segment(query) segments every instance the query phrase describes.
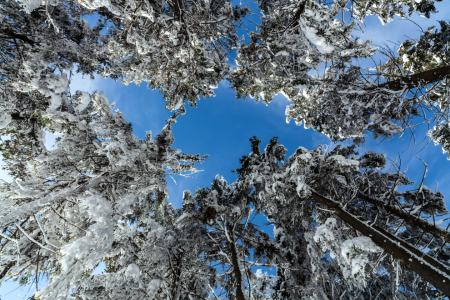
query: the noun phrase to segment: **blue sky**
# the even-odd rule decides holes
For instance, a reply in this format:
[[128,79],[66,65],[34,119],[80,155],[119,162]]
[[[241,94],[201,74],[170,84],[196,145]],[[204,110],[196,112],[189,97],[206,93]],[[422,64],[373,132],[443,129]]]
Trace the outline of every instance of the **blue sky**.
[[[311,149],[321,144],[333,147],[327,137],[310,129],[295,125],[293,121],[287,125],[284,111],[288,101],[280,94],[268,105],[257,103],[252,99],[236,100],[235,95],[226,82],[222,82],[215,91],[216,97],[199,100],[197,108],[187,108],[186,115],[178,117],[178,123],[173,126],[175,141],[174,146],[186,153],[211,155],[204,163],[197,166],[202,172],[194,174],[192,178],[174,177],[176,184],[171,178],[167,178],[170,195],[169,201],[176,207],[181,207],[182,203],[181,197],[184,190],[194,191],[197,187],[205,187],[210,185],[216,174],[220,174],[230,183],[238,178],[230,171],[239,167],[239,158],[250,153],[249,138],[256,136],[262,140],[262,148],[276,135],[280,142],[289,150],[288,155],[292,154],[299,145]],[[151,130],[154,136],[160,132],[171,113],[164,109],[164,101],[158,91],[152,91],[143,84],[139,87],[133,84],[126,86],[118,82],[96,76],[95,81],[88,78],[76,74],[72,80],[71,91],[80,90],[89,92],[103,90],[105,95],[125,116],[126,120],[133,124],[134,135],[142,139],[146,131]],[[402,169],[408,168],[407,176],[416,181],[420,181],[424,167],[418,156],[428,164],[428,171],[425,184],[432,189],[439,185],[438,189],[450,200],[450,177],[448,173],[450,162],[446,159],[448,154],[443,154],[440,146],[435,146],[431,143],[424,149],[425,143],[408,148],[409,135],[380,143],[368,137],[366,144],[359,149],[361,154],[369,150],[385,153],[394,161],[400,154],[402,161]],[[403,20],[396,20],[383,27],[377,17],[368,17],[363,28],[365,33],[360,35],[364,40],[373,39],[374,45],[382,45],[384,41],[401,42],[407,37],[418,38],[421,30],[411,22]],[[7,300],[27,298],[34,292],[34,287],[28,292],[28,287],[18,289],[15,283],[5,282],[0,291],[1,300]],[[450,8],[442,2],[437,4],[440,13],[432,15],[431,20],[414,15],[412,19],[424,29],[437,24],[436,20],[445,20]],[[426,128],[420,128],[417,135],[422,138],[425,134]],[[46,144],[51,147],[54,137],[48,135]],[[0,176],[7,180],[4,171]]]

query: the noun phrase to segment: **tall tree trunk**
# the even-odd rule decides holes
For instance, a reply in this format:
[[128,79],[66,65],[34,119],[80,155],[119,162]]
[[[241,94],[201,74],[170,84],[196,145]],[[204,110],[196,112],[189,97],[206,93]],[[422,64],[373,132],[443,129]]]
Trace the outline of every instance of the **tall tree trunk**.
[[450,65],[442,67],[402,77],[396,80],[390,81],[377,85],[366,88],[367,91],[381,89],[398,90],[402,90],[405,86],[409,89],[417,88],[418,87],[436,82],[442,80],[446,77],[450,75]]
[[414,226],[425,231],[426,232],[431,234],[438,238],[439,238],[448,243],[450,242],[450,232],[444,229],[442,229],[420,218],[414,216],[402,209],[398,207],[392,206],[386,203],[379,201],[361,193],[358,193],[361,198],[366,201],[376,206],[380,207],[389,213],[403,219],[407,223],[412,226]]
[[172,285],[172,290],[173,300],[178,300],[180,296],[180,291],[182,276],[182,272],[181,257],[177,256],[175,260],[175,265],[171,267],[173,272]]
[[238,258],[235,241],[233,236],[233,241],[230,242],[230,246],[231,258],[233,266],[233,271],[236,283],[236,300],[245,300],[245,297],[243,293],[242,285],[243,281],[243,277],[241,272],[239,263]]
[[340,203],[320,195],[312,191],[312,198],[317,202],[325,205],[330,208],[334,209],[335,214],[350,226],[364,235],[371,238],[373,242],[402,263],[445,294],[448,297],[450,297],[450,272],[449,268],[438,261],[400,239],[383,229],[376,226],[370,226],[360,220],[340,207]]

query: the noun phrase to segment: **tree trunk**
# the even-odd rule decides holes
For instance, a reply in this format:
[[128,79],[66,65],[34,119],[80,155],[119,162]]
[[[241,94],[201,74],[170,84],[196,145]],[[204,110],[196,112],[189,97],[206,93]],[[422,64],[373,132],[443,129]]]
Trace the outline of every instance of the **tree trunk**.
[[231,243],[230,241],[230,246],[231,258],[233,266],[233,270],[236,283],[236,300],[245,300],[245,297],[243,293],[242,286],[243,279],[239,265],[237,251],[235,246],[235,242],[234,239]]
[[364,90],[373,90],[383,89],[396,90],[403,90],[406,86],[408,89],[412,89],[439,81],[450,75],[450,65],[442,67],[402,77],[396,80],[390,81],[377,85],[369,87]]
[[372,227],[363,222],[341,208],[340,203],[322,196],[312,191],[312,196],[314,200],[333,209],[336,215],[353,228],[366,236],[371,238],[373,242],[402,263],[445,294],[448,298],[450,295],[450,271],[448,267],[402,240],[381,228],[374,226]]
[[179,256],[176,261],[176,270],[173,270],[174,274],[173,283],[173,298],[174,300],[178,300],[180,297],[180,287],[181,289],[182,272],[181,259]]
[[383,208],[387,212],[398,217],[403,219],[407,223],[412,226],[416,227],[423,230],[448,243],[450,242],[450,233],[446,230],[440,228],[420,218],[414,216],[405,211],[400,208],[379,201],[361,193],[358,193],[361,198],[366,201],[376,206]]

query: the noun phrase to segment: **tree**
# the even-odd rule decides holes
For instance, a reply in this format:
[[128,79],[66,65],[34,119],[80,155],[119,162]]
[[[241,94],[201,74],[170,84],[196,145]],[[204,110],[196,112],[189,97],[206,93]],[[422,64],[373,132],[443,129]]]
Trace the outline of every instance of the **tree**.
[[[434,1],[392,1],[385,3],[380,1],[362,2],[336,1],[329,6],[311,1],[303,1],[295,7],[286,2],[269,3],[264,1],[258,2],[262,17],[258,31],[249,33],[250,43],[238,43],[236,24],[249,12],[248,8],[231,7],[228,2],[209,4],[202,2],[168,2],[165,6],[160,3],[129,2],[125,5],[121,3],[84,1],[80,4],[57,1],[43,7],[41,1],[27,1],[22,3],[24,12],[20,12],[17,2],[6,2],[2,11],[4,17],[2,35],[5,85],[4,90],[4,115],[0,118],[5,123],[18,116],[21,106],[15,107],[16,99],[21,98],[23,92],[45,90],[47,97],[59,88],[52,85],[42,86],[47,77],[58,77],[55,71],[69,70],[77,63],[79,72],[93,76],[94,72],[130,83],[149,82],[150,87],[159,89],[164,95],[169,110],[177,110],[186,101],[195,107],[198,96],[207,97],[214,95],[213,88],[228,75],[227,55],[235,47],[238,53],[236,61],[239,67],[234,69],[228,78],[239,97],[263,97],[266,103],[270,103],[274,95],[281,92],[294,103],[287,108],[287,120],[293,119],[328,135],[334,141],[350,138],[362,143],[366,130],[373,131],[375,136],[389,137],[414,126],[412,120],[419,115],[421,109],[431,112],[432,118],[424,116],[427,121],[439,123],[431,137],[445,145],[446,125],[439,121],[447,114],[439,109],[443,105],[428,104],[428,97],[436,98],[435,93],[445,94],[443,84],[448,72],[445,66],[446,40],[446,26],[441,33],[427,34],[420,44],[434,45],[431,51],[422,46],[415,48],[417,57],[440,57],[440,67],[432,69],[412,68],[410,62],[401,75],[392,67],[400,65],[395,57],[378,71],[367,74],[353,64],[354,59],[371,57],[377,49],[370,46],[370,42],[352,38],[352,30],[370,14],[378,15],[383,23],[391,21],[394,15],[407,16],[400,4],[409,6],[408,14],[416,11],[426,16],[435,11]],[[92,30],[83,17],[95,13],[102,16]],[[326,63],[326,72],[320,78],[308,75],[312,68],[317,70],[322,63]],[[51,96],[49,104],[56,109],[60,101],[59,96]],[[64,85],[69,78],[53,79]],[[337,19],[340,12],[348,14],[341,20]],[[19,105],[33,106],[32,100]],[[403,43],[403,53],[411,41]],[[434,84],[426,93],[424,87]],[[398,84],[406,81],[406,86]]]
[[[186,190],[183,199],[183,209],[185,216],[191,220],[191,224],[196,223],[203,227],[203,239],[207,241],[207,248],[203,249],[207,262],[219,264],[225,273],[216,275],[216,282],[223,288],[228,299],[243,300],[247,298],[252,299],[254,294],[262,291],[251,291],[256,279],[250,266],[263,264],[268,261],[273,260],[275,256],[280,256],[281,252],[268,234],[264,233],[252,220],[254,209],[250,208],[250,203],[255,203],[255,195],[251,195],[251,186],[238,186],[238,183],[228,185],[224,179],[217,176],[210,187],[197,190],[194,196]],[[245,278],[247,281],[248,291],[246,291]]]
[[[338,148],[327,154],[320,148],[310,151],[301,147],[290,157],[285,159],[286,149],[274,138],[261,154],[256,137],[252,142],[252,153],[242,158],[238,181],[230,186],[218,176],[210,188],[198,190],[194,195],[185,192],[183,209],[175,210],[165,201],[163,172],[153,169],[153,176],[143,169],[138,149],[157,156],[163,152],[167,162],[178,164],[175,156],[165,155],[171,140],[169,128],[154,143],[148,138],[145,143],[132,139],[128,145],[123,124],[116,129],[123,138],[108,138],[115,129],[102,126],[113,118],[122,121],[120,114],[112,115],[102,96],[97,95],[93,103],[103,103],[99,125],[104,138],[93,142],[93,162],[75,157],[75,135],[68,134],[60,142],[60,147],[30,162],[30,179],[3,186],[3,191],[17,206],[3,212],[1,222],[6,229],[3,233],[2,265],[9,274],[27,280],[38,280],[37,274],[47,272],[52,278],[52,283],[38,293],[51,299],[69,292],[80,298],[105,299],[123,296],[164,298],[209,297],[213,286],[225,288],[228,298],[245,299],[246,295],[256,298],[288,299],[301,296],[336,295],[344,299],[369,299],[375,295],[405,297],[412,292],[418,297],[440,299],[449,292],[438,282],[446,277],[449,233],[424,219],[448,214],[441,194],[430,190],[422,184],[415,190],[397,192],[400,186],[413,184],[400,172],[380,172],[386,162],[385,157],[371,152],[358,157],[353,147]],[[273,238],[261,231],[252,221],[253,210],[266,213],[276,230]],[[252,265],[273,266],[277,268],[277,276],[271,278],[252,271]],[[100,260],[107,263],[107,274],[90,276],[90,272]],[[226,272],[221,274],[213,265],[219,263]],[[129,156],[134,160],[135,171],[127,160]],[[83,165],[83,161],[91,166],[89,172]],[[128,291],[130,286],[136,286],[131,295]],[[431,288],[429,282],[445,293]],[[426,253],[415,247],[430,249]],[[164,158],[160,158],[152,163],[157,161],[163,165]],[[188,274],[203,274],[200,278]],[[401,265],[390,257],[401,260]],[[80,161],[74,166],[70,161]],[[19,224],[13,220],[24,220]]]
[[[263,97],[266,104],[280,91],[294,103],[287,110],[287,116],[330,136],[335,141],[350,138],[361,144],[368,129],[377,136],[390,137],[412,127],[417,116],[438,125],[428,134],[447,149],[449,142],[447,129],[448,24],[442,21],[440,30],[429,29],[416,41],[405,41],[398,50],[400,57],[386,50],[389,59],[368,75],[354,64],[355,59],[373,56],[376,49],[350,35],[359,21],[374,13],[385,23],[399,16],[416,11],[426,16],[435,11],[433,1],[338,1],[323,4],[308,0],[297,3],[258,1],[262,16],[259,30],[249,33],[249,43],[239,43],[236,25],[250,10],[223,1],[111,2],[30,1],[2,2],[0,31],[2,104],[0,132],[11,137],[0,148],[14,182],[1,185],[0,216],[0,279],[9,278],[41,288],[33,298],[57,299],[69,296],[79,299],[239,299],[407,299],[413,294],[419,299],[444,299],[450,292],[445,280],[450,280],[448,265],[450,234],[435,221],[448,214],[442,194],[421,184],[409,191],[405,187],[413,184],[396,165],[384,172],[387,157],[370,151],[360,156],[352,145],[327,152],[320,147],[310,151],[300,146],[291,157],[275,137],[261,153],[257,137],[251,139],[252,152],[241,159],[237,182],[229,184],[218,175],[210,187],[184,193],[182,209],[176,209],[167,201],[166,175],[190,176],[204,157],[182,153],[172,147],[174,139],[170,129],[180,114],[185,114],[185,101],[194,106],[199,96],[210,97],[218,83],[226,77],[240,96]],[[127,84],[145,81],[163,93],[169,110],[177,110],[154,140],[149,132],[144,140],[138,140],[120,112],[114,112],[102,93],[69,92],[70,74],[75,65],[82,74],[110,76]],[[44,144],[45,131],[61,133],[55,150],[48,151]],[[267,216],[269,225],[275,226],[273,236],[264,232],[254,218],[258,213]],[[229,72],[226,56],[236,47],[238,67]],[[94,28],[82,18],[95,13],[101,17]],[[326,63],[325,75],[315,78],[308,73]],[[253,269],[257,266],[277,268],[274,276]],[[100,263],[106,264],[105,274],[91,274]],[[426,117],[424,111],[432,112],[432,118]]]
[[137,228],[131,229],[130,224],[148,223],[151,202],[167,192],[165,178],[167,170],[172,170],[172,174],[183,174],[195,171],[193,162],[200,162],[204,159],[197,155],[182,154],[171,146],[173,142],[171,126],[175,121],[176,115],[168,121],[167,125],[153,141],[150,131],[144,140],[138,140],[132,134],[131,124],[127,123],[120,112],[113,113],[106,98],[100,94],[92,96],[78,91],[73,98],[66,99],[64,111],[54,111],[45,115],[52,120],[49,130],[57,130],[64,134],[58,140],[58,148],[25,158],[20,154],[29,152],[26,145],[7,161],[9,168],[21,167],[13,183],[2,185],[2,199],[1,235],[4,240],[1,257],[2,277],[18,278],[25,283],[35,283],[36,287],[44,275],[51,283],[39,291],[40,296],[52,299],[65,296],[102,261],[112,261],[111,266],[127,265],[132,277],[135,268],[129,265],[134,261],[127,256],[117,263],[117,255],[122,251],[138,251],[133,238],[143,235]]
[[[248,9],[231,6],[229,2],[218,2],[211,5],[207,2],[171,2],[166,5],[159,2],[127,2],[127,4],[115,2],[72,2],[53,1],[44,5],[39,1],[2,1],[0,11],[3,20],[0,25],[1,77],[0,126],[2,133],[12,136],[12,140],[3,146],[5,155],[13,155],[17,145],[29,144],[27,148],[38,154],[42,152],[43,125],[41,116],[45,117],[46,112],[63,108],[67,97],[72,70],[92,76],[96,73],[116,79],[121,79],[124,83],[148,81],[150,87],[158,89],[164,93],[168,110],[180,109],[186,101],[195,107],[198,96],[208,97],[214,95],[213,90],[227,73],[228,67],[225,63],[227,52],[238,43],[235,24],[247,13]],[[84,18],[97,13],[100,17],[93,28]]]
[[[427,288],[427,281],[448,296],[449,292],[445,282],[449,274],[447,264],[449,235],[447,231],[436,226],[435,216],[448,214],[442,194],[432,191],[421,183],[416,189],[398,192],[400,186],[413,184],[398,169],[394,172],[381,172],[386,162],[385,156],[371,152],[358,157],[353,146],[345,148],[338,147],[328,153],[319,148],[309,151],[300,146],[290,158],[285,158],[286,149],[274,138],[263,153],[259,153],[259,139],[252,140],[252,153],[241,159],[242,168],[237,170],[241,181],[254,187],[252,194],[258,195],[263,209],[281,232],[282,239],[290,242],[300,238],[305,239],[303,248],[308,254],[312,272],[307,277],[311,283],[320,283],[311,290],[320,290],[329,295],[342,295],[347,291],[349,299],[360,297],[368,299],[378,294],[387,298],[397,294],[406,299],[411,293],[419,297],[444,297],[438,291]],[[392,264],[390,256],[401,261],[403,266]],[[303,282],[298,279],[292,280],[286,282]],[[382,252],[377,258],[371,254]],[[352,286],[352,290],[346,290],[345,286]],[[365,278],[366,274],[378,274]],[[323,254],[330,250],[328,257]],[[425,221],[431,217],[433,222]],[[322,284],[329,281],[329,285]]]
[[[103,76],[109,76],[114,79],[121,79],[124,84],[147,82],[150,88],[159,89],[164,95],[169,110],[175,110],[181,107],[185,101],[194,106],[200,96],[207,98],[214,95],[213,90],[228,72],[227,53],[237,45],[236,23],[248,12],[248,8],[232,7],[229,1],[216,1],[212,4],[208,1],[129,1],[125,2],[109,1],[87,1],[75,2],[53,1],[44,5],[38,0],[31,1],[19,1],[27,15],[40,15],[40,26],[29,28],[18,23],[19,31],[16,35],[6,34],[6,42],[9,43],[20,35],[23,43],[30,43],[41,51],[48,51],[48,47],[52,47],[52,52],[59,48],[44,39],[35,36],[36,28],[54,32],[56,36],[73,43],[75,41],[78,45],[68,50],[74,57],[65,62],[70,65],[82,62],[81,72],[92,75],[97,72]],[[100,16],[97,26],[92,29],[83,17],[95,13]],[[18,5],[14,1],[14,14],[26,15],[18,10]],[[40,63],[54,63],[48,59]],[[44,22],[51,24],[50,28],[44,26]],[[75,46],[68,44],[64,48],[69,48]],[[89,38],[94,34],[97,38]],[[92,51],[86,53],[87,48]]]
[[186,220],[180,209],[174,209],[166,200],[164,193],[159,192],[154,198],[148,197],[149,206],[154,213],[152,217],[142,213],[138,220],[135,228],[123,224],[121,230],[122,239],[115,242],[114,249],[107,258],[105,274],[92,275],[84,278],[74,296],[78,299],[125,299],[132,298],[141,299],[147,297],[151,299],[206,299],[211,291],[209,282],[214,282],[215,269],[210,267],[202,258],[202,250],[205,242],[202,238],[205,233],[202,227],[196,226]]
[[[281,93],[292,102],[286,109],[287,121],[295,120],[298,125],[304,123],[306,128],[311,128],[325,134],[334,142],[352,139],[357,143],[363,143],[367,131],[372,132],[375,138],[388,138],[405,132],[424,122],[437,125],[430,133],[432,139],[448,148],[448,130],[445,119],[448,115],[446,100],[446,81],[450,73],[448,66],[448,24],[440,21],[441,31],[431,28],[416,42],[408,40],[401,44],[397,55],[389,50],[382,51],[387,57],[386,63],[369,70],[359,67],[359,59],[372,57],[379,50],[366,41],[351,36],[356,25],[363,21],[367,15],[377,15],[384,24],[393,20],[394,15],[407,17],[399,2],[363,1],[340,1],[334,1],[327,6],[315,1],[302,1],[292,6],[289,1],[272,3],[260,0],[258,4],[262,14],[262,21],[258,31],[249,33],[251,41],[240,44],[236,61],[239,67],[228,77],[238,97],[262,98],[265,104],[271,103],[274,95]],[[435,10],[433,2],[423,2],[419,5],[413,1],[402,1],[409,5],[409,14],[415,11],[429,17]],[[313,77],[311,70],[318,70],[320,66],[326,66],[323,75]]]
[[[447,94],[447,79],[450,74],[448,63],[446,43],[448,36],[447,23],[441,21],[441,31],[431,28],[421,36],[417,42],[407,40],[399,46],[398,55],[388,50],[384,52],[388,58],[387,62],[371,71],[353,65],[350,60],[344,60],[335,64],[329,68],[323,78],[324,82],[322,86],[310,89],[298,97],[286,110],[288,119],[296,119],[298,123],[305,122],[305,126],[313,128],[327,134],[334,141],[352,138],[358,143],[364,142],[365,131],[371,131],[375,138],[380,137],[389,138],[397,134],[402,134],[408,130],[413,130],[418,125],[425,123],[438,126],[428,134],[437,143],[444,145],[444,151],[448,148],[445,137],[446,119],[448,115]],[[331,110],[336,113],[330,115]]]
[[[104,65],[106,57],[97,53],[101,45],[101,36],[100,31],[104,28],[101,24],[91,29],[80,17],[88,13],[76,4],[72,3],[66,6],[61,5],[55,6],[50,10],[36,10],[29,14],[22,12],[18,3],[14,1],[2,1],[0,8],[2,19],[0,26],[0,40],[1,62],[0,70],[1,98],[0,104],[1,108],[0,127],[3,135],[11,135],[11,141],[2,145],[4,154],[7,158],[12,155],[39,155],[44,150],[42,141],[46,125],[44,120],[47,110],[53,111],[64,106],[67,96],[70,78],[69,73],[77,63],[78,71],[85,73],[90,73],[94,70],[100,71]],[[49,17],[55,26],[60,29],[59,33],[45,23]],[[14,175],[21,170],[16,168],[12,171]],[[28,153],[19,154],[23,149],[27,149]]]

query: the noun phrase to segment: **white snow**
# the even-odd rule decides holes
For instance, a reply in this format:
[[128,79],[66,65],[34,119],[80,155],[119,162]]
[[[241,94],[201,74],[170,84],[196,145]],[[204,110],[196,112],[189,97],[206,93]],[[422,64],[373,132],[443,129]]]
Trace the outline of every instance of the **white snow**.
[[328,158],[328,161],[334,162],[341,166],[345,167],[349,167],[355,170],[358,170],[359,168],[359,161],[350,159],[346,159],[346,158],[340,155],[335,155]]
[[4,113],[0,115],[0,129],[2,129],[6,127],[12,120],[12,118],[9,112]]
[[129,278],[134,279],[132,280],[138,281],[140,277],[140,271],[139,267],[135,264],[129,264],[127,268],[124,275]]
[[85,92],[81,92],[81,94],[79,98],[79,103],[76,107],[76,110],[80,112],[84,110],[89,104],[91,102],[91,98],[89,94]]
[[275,54],[275,56],[280,56],[281,55],[286,56],[290,56],[290,54],[286,51],[282,50],[284,51],[280,51]]
[[313,28],[308,26],[304,20],[300,21],[300,22],[302,30],[308,40],[315,45],[320,53],[324,54],[328,54],[333,52],[335,47],[332,45],[328,44],[328,43],[325,38],[317,35],[317,30]]

